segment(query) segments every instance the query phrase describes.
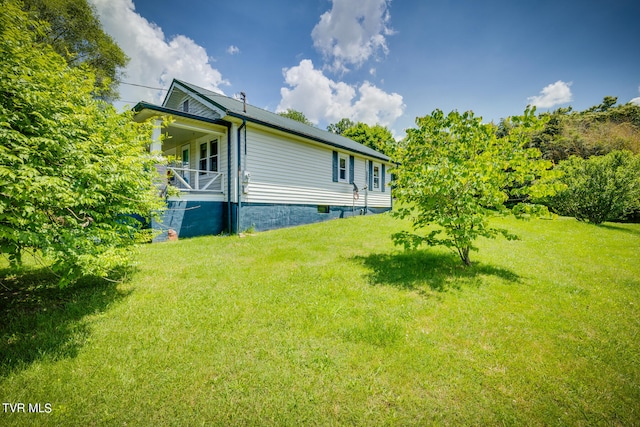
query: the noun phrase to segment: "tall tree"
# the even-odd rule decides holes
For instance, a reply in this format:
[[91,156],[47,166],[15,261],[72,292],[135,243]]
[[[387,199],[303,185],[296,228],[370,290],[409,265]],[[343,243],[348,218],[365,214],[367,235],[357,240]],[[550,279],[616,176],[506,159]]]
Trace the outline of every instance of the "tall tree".
[[301,112],[290,108],[286,110],[286,111],[278,113],[280,115],[305,124],[312,126],[314,126],[313,123]]
[[397,143],[389,129],[382,125],[378,125],[371,126],[361,122],[358,122],[352,126],[343,130],[341,135],[360,143],[373,149],[381,152],[389,156],[393,155],[397,147]]
[[341,135],[342,134],[348,129],[355,126],[357,124],[351,120],[347,118],[342,118],[339,122],[332,124],[328,125],[327,128],[328,131],[334,133]]
[[153,184],[156,174],[155,161],[146,150],[151,140],[151,126],[134,123],[130,113],[120,114],[110,105],[94,97],[94,75],[90,68],[81,66],[73,68],[46,43],[41,42],[43,35],[41,23],[30,19],[14,0],[0,0],[1,11],[0,16],[0,252],[18,263],[23,250],[31,250],[47,259],[63,284],[85,274],[105,276],[116,267],[126,262],[134,243],[149,236],[134,215],[146,217],[162,206]]
[[[527,195],[540,196],[552,192],[554,188],[542,184],[532,185],[546,174],[552,162],[539,160],[540,152],[534,148],[527,148],[532,132],[540,129],[541,123],[536,117],[533,110],[527,109],[523,116],[511,117],[509,131],[499,138],[494,125],[484,124],[469,111],[462,114],[455,111],[446,115],[438,109],[430,115],[416,119],[417,128],[407,130],[406,145],[397,152],[399,165],[394,171],[397,178],[394,184],[394,194],[401,203],[396,213],[399,218],[409,217],[412,221],[414,233],[406,231],[394,235],[395,242],[409,248],[416,248],[422,244],[441,245],[455,250],[465,265],[471,265],[470,251],[475,249],[474,242],[480,236],[491,238],[502,235],[511,240],[516,237],[507,230],[491,226],[489,218],[497,214],[511,212],[521,216],[544,212],[545,208],[527,203]],[[504,203],[514,196],[524,201],[510,210]],[[416,232],[428,227],[432,230],[425,235]],[[431,225],[439,226],[434,230]]]
[[38,35],[38,41],[50,44],[56,52],[64,58],[70,66],[88,65],[94,69],[96,76],[95,94],[106,100],[112,100],[117,97],[117,90],[120,71],[128,63],[128,58],[119,46],[103,30],[95,9],[85,0],[23,0],[24,9],[31,13],[35,19],[48,23],[48,27],[43,27],[44,31]]
[[596,106],[594,106],[586,110],[585,109],[585,113],[594,112],[606,112],[610,110],[617,102],[617,97],[611,96],[605,96],[602,103]]

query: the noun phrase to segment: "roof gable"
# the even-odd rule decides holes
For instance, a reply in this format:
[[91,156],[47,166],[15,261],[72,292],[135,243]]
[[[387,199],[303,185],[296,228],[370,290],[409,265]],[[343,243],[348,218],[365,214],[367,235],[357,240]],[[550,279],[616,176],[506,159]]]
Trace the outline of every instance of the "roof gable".
[[[210,103],[196,91],[190,90],[189,88],[176,85],[174,80],[163,102],[162,107],[174,110],[182,111],[211,119],[219,119],[225,115],[225,110],[216,105]],[[183,110],[183,103],[188,100],[188,111]]]
[[[177,97],[173,93],[182,92],[189,95],[220,114],[220,119],[228,116],[242,119],[317,141],[333,147],[357,153],[386,161],[390,160],[388,156],[343,136],[317,128],[260,108],[246,104],[246,113],[244,110],[245,106],[243,102],[179,80],[174,80],[163,104],[164,107],[171,108],[168,104],[172,104]],[[177,106],[171,105],[175,110]]]

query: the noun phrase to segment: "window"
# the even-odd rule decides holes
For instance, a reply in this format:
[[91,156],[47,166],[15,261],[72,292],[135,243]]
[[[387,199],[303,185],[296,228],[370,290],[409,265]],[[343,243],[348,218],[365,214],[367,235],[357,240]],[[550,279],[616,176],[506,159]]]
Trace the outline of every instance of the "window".
[[187,168],[187,170],[190,166],[189,151],[189,145],[185,145],[182,149],[182,168]]
[[203,174],[207,171],[218,172],[218,139],[202,143],[200,144],[199,169],[201,174]]
[[332,178],[333,182],[337,182],[350,183],[354,181],[354,166],[355,160],[354,156],[352,156],[334,151],[333,150],[332,157]]
[[320,213],[329,213],[330,211],[330,207],[327,205],[318,205],[317,208],[317,212]]
[[180,173],[184,180],[188,183],[189,183],[190,179],[190,174],[188,170],[190,167],[190,159],[189,155],[190,147],[189,145],[186,145],[182,147],[182,167],[183,169]]
[[375,165],[373,168],[373,188],[375,189],[379,189],[380,187],[380,175],[379,166]]
[[347,180],[347,157],[342,155],[339,155],[339,173],[338,180],[341,182],[346,182]]
[[207,169],[206,165],[207,161],[207,143],[200,143],[199,169],[202,175]]
[[217,139],[209,142],[209,171],[218,172],[218,141]]
[[189,101],[187,98],[182,104],[182,111],[184,112],[188,112],[189,110]]

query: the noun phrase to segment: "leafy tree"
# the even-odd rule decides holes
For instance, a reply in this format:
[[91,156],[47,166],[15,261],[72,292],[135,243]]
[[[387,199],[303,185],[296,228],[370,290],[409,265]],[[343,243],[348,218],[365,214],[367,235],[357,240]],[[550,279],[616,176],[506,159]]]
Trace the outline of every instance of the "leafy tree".
[[151,138],[151,125],[135,124],[130,114],[120,114],[111,106],[93,97],[95,77],[88,67],[69,68],[65,60],[46,43],[42,43],[43,25],[34,21],[12,0],[0,0],[2,11],[0,15],[0,252],[17,264],[23,251],[31,250],[38,256],[51,261],[53,271],[59,274],[61,285],[87,274],[103,276],[128,260],[132,245],[149,236],[134,215],[146,217],[162,205],[152,184],[156,176],[155,161],[146,151]]
[[356,125],[356,123],[351,120],[347,118],[342,118],[340,121],[334,124],[331,124],[327,126],[327,131],[341,135],[342,135],[344,131]]
[[278,113],[280,115],[297,121],[314,127],[313,123],[301,112],[290,108],[286,110],[286,111]]
[[549,159],[557,163],[572,156],[587,158],[594,156],[600,156],[616,150],[628,150],[634,153],[640,153],[640,106],[631,103],[615,106],[616,97],[606,96],[602,103],[581,112],[572,112],[571,108],[565,109],[559,109],[551,113],[544,113],[540,116],[547,120],[544,128],[533,136],[531,145],[540,149],[544,158]]
[[[510,211],[521,217],[544,212],[544,207],[528,203],[527,196],[539,196],[553,192],[553,186],[542,183],[540,178],[547,175],[552,162],[540,160],[540,151],[534,148],[526,148],[533,132],[541,129],[542,123],[534,114],[535,110],[526,109],[524,115],[511,118],[508,132],[499,138],[494,124],[484,124],[471,112],[459,113],[455,110],[447,115],[437,109],[430,115],[416,119],[417,128],[407,129],[406,145],[399,150],[397,160],[400,164],[395,170],[394,194],[400,202],[396,215],[401,218],[410,217],[415,232],[433,225],[440,226],[424,235],[405,231],[392,236],[397,244],[404,244],[405,248],[416,248],[422,244],[441,245],[455,250],[465,265],[471,265],[469,254],[474,248],[474,241],[481,236],[492,238],[501,235],[511,240],[517,237],[503,229],[494,227],[489,224],[490,217]],[[505,201],[514,196],[524,200],[510,210],[505,205]]]
[[96,74],[96,94],[106,100],[111,100],[117,97],[117,82],[119,78],[119,70],[127,64],[128,58],[118,45],[103,30],[94,8],[85,0],[23,0],[24,9],[30,12],[36,20],[49,23],[38,36],[38,41],[50,44],[56,52],[64,58],[70,66],[88,65],[94,69]]
[[379,125],[370,126],[361,122],[359,122],[351,127],[346,129],[342,132],[342,136],[344,136],[387,155],[392,156],[396,149],[397,143],[389,129],[383,126]]
[[605,96],[602,103],[596,106],[590,107],[589,109],[585,110],[585,113],[596,112],[606,112],[610,110],[617,102],[617,97],[611,96]]
[[560,181],[565,185],[565,189],[549,199],[548,203],[552,210],[562,215],[574,216],[577,220],[598,224],[605,221],[620,220],[624,219],[626,215],[640,209],[640,155],[634,155],[628,151],[613,151],[604,156],[596,156],[586,159],[574,156],[567,160],[560,163],[557,169],[562,173]]

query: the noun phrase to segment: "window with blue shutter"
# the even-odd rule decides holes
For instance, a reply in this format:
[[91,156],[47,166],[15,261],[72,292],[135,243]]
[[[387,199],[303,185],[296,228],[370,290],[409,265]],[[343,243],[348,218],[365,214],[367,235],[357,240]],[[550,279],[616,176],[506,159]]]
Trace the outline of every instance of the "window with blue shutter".
[[369,160],[368,162],[367,160],[368,166],[368,187],[370,191],[373,189],[373,162]]
[[381,188],[382,192],[385,192],[385,175],[386,173],[385,168],[385,164],[382,164],[381,184]]
[[333,182],[354,183],[355,179],[355,156],[333,151],[332,154],[332,178]]

